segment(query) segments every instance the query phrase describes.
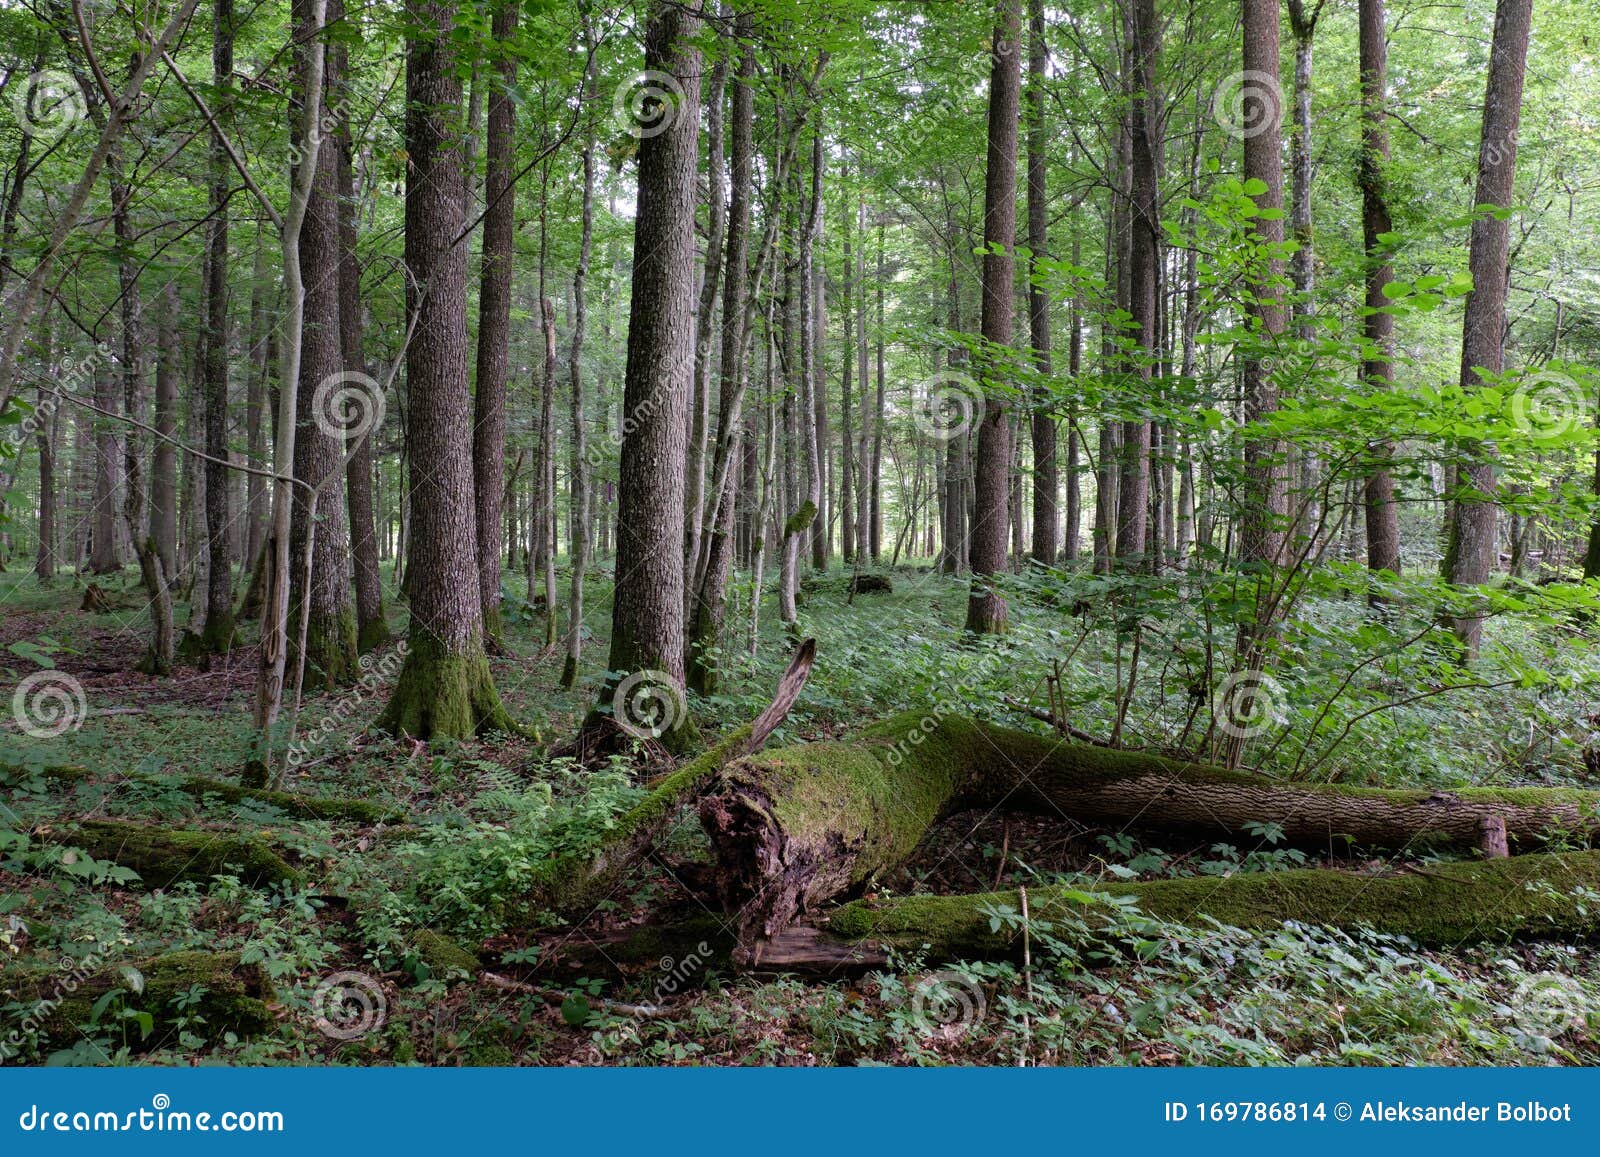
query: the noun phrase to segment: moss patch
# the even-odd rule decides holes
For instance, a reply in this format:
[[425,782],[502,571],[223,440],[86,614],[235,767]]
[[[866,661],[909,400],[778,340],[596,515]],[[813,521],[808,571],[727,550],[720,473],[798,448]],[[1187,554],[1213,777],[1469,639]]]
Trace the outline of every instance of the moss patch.
[[216,875],[236,875],[244,884],[260,887],[282,882],[298,882],[302,877],[260,839],[213,831],[147,827],[139,824],[96,819],[42,835],[46,841],[133,869],[146,888],[166,888],[177,882],[208,884]]

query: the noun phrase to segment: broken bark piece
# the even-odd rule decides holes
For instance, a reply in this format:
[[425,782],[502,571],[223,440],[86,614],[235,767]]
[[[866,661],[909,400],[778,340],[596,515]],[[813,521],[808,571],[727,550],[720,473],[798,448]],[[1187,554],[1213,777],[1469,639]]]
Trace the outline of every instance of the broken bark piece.
[[1497,815],[1484,815],[1480,820],[1480,849],[1486,859],[1506,858],[1510,855],[1507,831],[1504,817]]
[[996,808],[1201,837],[1239,837],[1270,823],[1292,844],[1321,848],[1479,847],[1482,817],[1497,815],[1522,849],[1539,847],[1551,830],[1584,840],[1600,833],[1600,793],[1576,789],[1470,788],[1451,793],[1283,783],[1248,773],[1128,751],[1103,749],[937,713],[907,714],[883,722],[849,741],[796,745],[733,761],[716,777],[701,800],[700,815],[718,862],[718,892],[727,910],[737,912],[745,945],[777,935],[800,915],[835,897],[850,895],[908,858],[932,823],[967,807]]
[[300,881],[301,875],[259,838],[209,830],[161,828],[114,820],[85,820],[68,827],[38,832],[41,840],[68,848],[66,855],[78,850],[99,860],[108,860],[136,871],[144,888],[165,888],[179,882],[209,884],[216,875],[232,875],[248,886],[260,887]]
[[[68,962],[46,969],[20,970],[0,978],[5,1000],[32,1007],[22,1018],[35,1026],[42,1044],[66,1044],[83,1039],[82,1028],[95,1020],[93,1007],[105,994],[121,989],[121,1008],[147,1013],[153,1020],[149,1034],[141,1033],[134,1020],[118,1018],[115,1011],[100,1014],[96,1035],[112,1035],[113,1047],[125,1043],[139,1052],[174,1043],[180,1027],[213,1042],[229,1032],[241,1037],[257,1035],[272,1028],[276,1021],[269,1006],[275,993],[259,965],[241,963],[239,954],[182,951],[108,967],[91,960],[74,967]],[[189,1003],[198,992],[198,1001],[179,1007],[178,997]]]
[[[1205,919],[1244,929],[1275,929],[1287,922],[1342,928],[1364,927],[1407,937],[1426,947],[1521,938],[1578,940],[1600,934],[1600,908],[1589,898],[1600,885],[1600,852],[1590,851],[1429,865],[1428,871],[1376,877],[1321,868],[1033,889],[1028,895],[1036,921],[1067,917],[1113,919],[1109,909],[1095,902],[1097,896],[1135,898],[1140,913],[1169,922],[1194,924]],[[859,900],[841,907],[827,920],[826,930],[841,941],[875,949],[927,947],[931,960],[1020,956],[1021,935],[1011,926],[994,929],[988,912],[998,907],[1021,911],[1017,892],[1004,891],[972,895],[907,897],[870,904]]]

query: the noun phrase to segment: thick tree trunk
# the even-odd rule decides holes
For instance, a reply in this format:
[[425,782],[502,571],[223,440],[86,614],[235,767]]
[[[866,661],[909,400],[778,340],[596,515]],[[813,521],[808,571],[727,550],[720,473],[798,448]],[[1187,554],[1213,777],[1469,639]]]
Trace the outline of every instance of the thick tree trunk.
[[702,56],[695,44],[700,26],[698,2],[684,7],[662,1],[652,5],[646,36],[645,69],[676,76],[682,95],[668,104],[657,100],[646,110],[660,119],[639,142],[638,204],[623,406],[627,416],[619,469],[618,542],[608,679],[583,731],[616,725],[612,709],[630,678],[640,691],[655,686],[676,705],[654,718],[663,725],[659,738],[670,749],[681,750],[697,733],[682,703],[684,679],[684,500],[689,398],[694,359],[694,228]]
[[1260,823],[1276,824],[1291,844],[1325,850],[1420,847],[1478,848],[1484,816],[1502,817],[1510,838],[1522,849],[1541,846],[1552,832],[1573,840],[1600,835],[1600,793],[1575,789],[1473,788],[1442,792],[1289,784],[1214,766],[1078,744],[975,722],[963,717],[911,713],[885,721],[851,741],[800,745],[729,764],[701,802],[701,816],[719,864],[718,885],[728,911],[739,911],[745,941],[776,935],[802,912],[855,890],[906,860],[934,822],[959,810],[999,808],[1211,838],[1238,838]]
[[405,259],[424,295],[408,282],[407,311],[418,319],[407,353],[408,405],[406,420],[410,460],[409,592],[411,613],[407,657],[379,725],[393,732],[419,737],[468,737],[480,730],[512,727],[494,685],[484,645],[473,501],[471,406],[467,380],[466,247],[455,242],[462,229],[460,87],[453,39],[456,6],[447,0],[409,0],[406,16],[416,31],[407,48],[407,147],[411,169],[405,191]]
[[[1510,207],[1513,202],[1521,105],[1532,15],[1532,0],[1499,0],[1496,10],[1483,117],[1474,206]],[[1481,384],[1480,370],[1493,376],[1503,371],[1510,219],[1486,213],[1476,216],[1471,230],[1469,264],[1474,289],[1466,297],[1460,379],[1463,389],[1471,391]],[[1489,580],[1496,554],[1495,468],[1490,447],[1471,443],[1459,468],[1446,554],[1446,577],[1459,587],[1480,586]],[[1475,656],[1481,643],[1483,615],[1470,613],[1454,619],[1453,627],[1468,656]]]
[[981,332],[987,347],[979,363],[984,393],[983,417],[977,431],[975,514],[971,533],[970,564],[973,575],[966,616],[966,631],[978,634],[1005,633],[1009,612],[995,580],[1007,567],[1007,548],[1010,446],[1009,406],[996,386],[1006,376],[994,349],[1011,345],[1013,328],[1016,165],[1021,78],[1020,61],[1020,0],[998,0],[990,90],[985,202]]

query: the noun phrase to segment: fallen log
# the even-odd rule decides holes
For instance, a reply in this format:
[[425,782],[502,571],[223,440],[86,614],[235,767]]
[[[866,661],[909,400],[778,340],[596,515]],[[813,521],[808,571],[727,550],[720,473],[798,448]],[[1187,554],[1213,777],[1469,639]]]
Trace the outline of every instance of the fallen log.
[[77,964],[67,960],[52,968],[19,970],[0,977],[1,1002],[20,1004],[19,1027],[0,1041],[0,1058],[21,1051],[30,1035],[43,1045],[83,1040],[85,1027],[95,1021],[94,1006],[105,995],[121,989],[121,1008],[147,1014],[152,1020],[147,1033],[135,1021],[102,1011],[94,1035],[112,1035],[114,1047],[123,1043],[141,1052],[172,1043],[180,1029],[216,1041],[228,1032],[244,1038],[269,1030],[276,1022],[268,1003],[275,998],[271,984],[258,964],[241,964],[240,954],[181,951],[110,967],[92,959]]
[[165,888],[181,881],[208,885],[217,875],[233,875],[249,887],[298,882],[302,876],[259,838],[209,830],[161,828],[114,820],[85,820],[59,828],[42,828],[36,833],[41,840],[69,849],[65,854],[83,852],[98,860],[107,860],[137,872],[142,886],[152,889]]
[[[202,776],[167,778],[133,772],[126,775],[127,780],[171,789],[202,799],[213,797],[229,803],[251,802],[272,807],[297,818],[346,821],[369,824],[397,824],[406,822],[405,812],[374,801],[351,798],[313,796],[300,793],[254,788]],[[52,765],[38,770],[45,779],[69,783],[83,782],[91,779],[88,768],[71,765]],[[0,765],[0,771],[25,774],[27,769],[11,765]]]
[[[1118,920],[1105,898],[1133,898],[1142,915],[1173,923],[1194,924],[1206,919],[1246,930],[1277,929],[1287,922],[1343,928],[1363,927],[1408,938],[1428,948],[1526,938],[1577,941],[1600,935],[1600,907],[1592,899],[1600,884],[1600,852],[1590,851],[1444,863],[1379,877],[1321,868],[1133,882],[1107,882],[1052,888],[1030,888],[1028,897],[1033,919],[1052,921],[1068,916],[1108,923]],[[857,900],[834,911],[826,921],[828,951],[836,955],[845,944],[876,958],[889,949],[926,950],[931,960],[1019,956],[1021,949],[1019,928],[1004,922],[996,929],[989,913],[997,909],[1021,910],[1015,890],[972,895],[908,897],[871,902]]]
[[804,912],[855,891],[906,860],[933,823],[960,810],[998,808],[1205,838],[1249,838],[1255,825],[1275,824],[1289,844],[1322,848],[1478,848],[1485,817],[1499,817],[1519,850],[1541,847],[1555,834],[1581,843],[1600,833],[1600,792],[1549,788],[1469,788],[1451,792],[1291,784],[1248,773],[1134,752],[1104,749],[999,727],[960,716],[912,713],[889,719],[849,741],[793,746],[734,761],[712,780],[700,802],[700,815],[717,860],[717,889],[725,908],[738,913],[744,943],[774,937]]

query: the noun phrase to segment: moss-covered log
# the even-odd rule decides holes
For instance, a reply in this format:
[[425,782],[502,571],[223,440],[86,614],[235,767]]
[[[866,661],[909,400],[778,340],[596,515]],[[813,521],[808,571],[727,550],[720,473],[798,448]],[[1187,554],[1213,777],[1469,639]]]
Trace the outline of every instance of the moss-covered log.
[[1245,836],[1254,824],[1276,824],[1289,842],[1321,848],[1478,847],[1485,816],[1500,816],[1517,850],[1541,847],[1553,832],[1582,842],[1600,833],[1600,793],[1575,789],[1474,788],[1448,792],[1289,784],[1244,772],[1079,744],[948,715],[910,713],[883,722],[850,741],[794,746],[735,761],[719,775],[701,802],[701,817],[718,859],[721,898],[730,911],[739,911],[746,940],[775,936],[801,912],[853,891],[904,861],[936,820],[964,808],[998,808],[1212,838]]
[[[1590,851],[1437,864],[1378,877],[1322,868],[1137,882],[1110,882],[1029,891],[1030,918],[1039,922],[1073,916],[1090,921],[1123,920],[1097,897],[1132,897],[1143,915],[1169,922],[1195,924],[1208,919],[1243,929],[1275,929],[1287,922],[1345,928],[1367,927],[1433,946],[1527,938],[1582,940],[1600,934],[1600,907],[1593,900],[1600,883],[1600,852]],[[877,902],[856,901],[835,910],[825,924],[835,953],[846,942],[869,958],[881,958],[884,949],[926,950],[936,960],[1020,955],[1020,932],[1004,924],[996,931],[989,913],[998,907],[1020,912],[1020,898],[1015,890],[973,895],[908,897]]]
[[[0,1053],[14,1054],[29,1046],[30,1036],[43,1046],[67,1044],[89,1037],[111,1036],[114,1046],[125,1043],[140,1052],[176,1042],[179,1027],[212,1041],[230,1032],[242,1037],[264,1033],[276,1023],[268,1003],[275,998],[270,983],[259,966],[242,964],[238,953],[219,954],[200,951],[182,951],[108,967],[91,960],[77,965],[66,963],[47,969],[17,970],[0,978],[3,1001],[23,1006],[0,1043]],[[120,1007],[102,1011],[96,1028],[90,1029],[95,1004],[106,994],[121,989]],[[118,1017],[119,1010],[134,1010],[151,1016],[150,1032],[142,1032],[138,1019]],[[198,992],[199,1000],[180,1007],[178,997],[187,1000]]]
[[[318,797],[299,793],[248,787],[207,777],[195,776],[168,778],[129,772],[125,779],[183,792],[198,799],[214,797],[228,803],[252,803],[272,807],[297,818],[344,821],[366,824],[402,824],[407,818],[404,812],[376,801],[337,797]],[[76,766],[49,766],[39,772],[48,780],[74,783],[90,780],[89,769]],[[4,765],[0,770],[15,773],[27,771],[12,765]]]
[[160,828],[112,820],[86,820],[65,827],[39,830],[39,837],[48,842],[135,870],[146,888],[165,888],[179,882],[209,883],[216,875],[232,875],[248,886],[261,887],[300,880],[300,874],[259,838],[209,830]]
[[797,648],[769,706],[749,725],[738,728],[705,752],[663,778],[646,797],[625,814],[593,855],[578,863],[563,861],[547,869],[549,906],[565,912],[586,910],[603,895],[623,872],[642,857],[681,807],[692,801],[705,784],[731,760],[757,752],[787,716],[805,686],[815,659],[815,639],[806,639]]

